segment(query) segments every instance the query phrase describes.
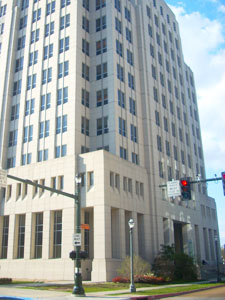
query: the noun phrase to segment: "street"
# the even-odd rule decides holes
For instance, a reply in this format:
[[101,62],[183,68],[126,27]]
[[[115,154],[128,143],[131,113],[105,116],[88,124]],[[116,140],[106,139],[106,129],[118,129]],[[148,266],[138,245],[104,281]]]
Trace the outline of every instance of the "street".
[[176,297],[173,297],[165,298],[163,299],[172,300],[215,300],[225,300],[225,285],[224,287],[216,288],[198,292],[194,292],[189,294]]

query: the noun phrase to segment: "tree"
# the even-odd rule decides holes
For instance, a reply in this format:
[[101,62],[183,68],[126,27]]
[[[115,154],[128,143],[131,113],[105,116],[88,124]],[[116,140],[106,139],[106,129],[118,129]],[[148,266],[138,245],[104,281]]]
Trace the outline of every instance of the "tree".
[[152,269],[155,275],[163,277],[165,280],[192,281],[197,279],[197,269],[192,257],[184,253],[181,252],[176,254],[174,246],[162,245],[161,246],[161,250],[155,259],[153,265]]
[[[136,255],[134,255],[133,260],[134,272],[134,276],[138,275],[142,275],[146,274],[150,272],[150,264],[144,260],[140,257]],[[117,271],[120,276],[129,278],[128,277],[130,276],[130,258],[131,257],[127,256],[126,257],[123,261],[120,268]]]

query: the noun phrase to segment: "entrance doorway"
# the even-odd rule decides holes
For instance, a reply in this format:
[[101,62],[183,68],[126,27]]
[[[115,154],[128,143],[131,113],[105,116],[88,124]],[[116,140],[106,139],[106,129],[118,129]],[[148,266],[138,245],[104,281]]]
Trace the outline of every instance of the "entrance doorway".
[[175,252],[177,253],[182,252],[184,251],[183,240],[183,232],[182,234],[183,225],[182,223],[174,222],[174,238]]

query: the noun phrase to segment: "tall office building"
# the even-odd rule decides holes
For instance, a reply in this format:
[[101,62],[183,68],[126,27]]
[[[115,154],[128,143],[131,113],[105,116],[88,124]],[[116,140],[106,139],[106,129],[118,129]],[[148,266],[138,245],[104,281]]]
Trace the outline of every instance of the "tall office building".
[[[1,64],[0,97],[0,165],[9,174],[70,193],[75,193],[75,176],[78,172],[82,177],[81,198],[82,210],[81,219],[83,224],[89,224],[90,230],[82,230],[82,248],[88,252],[88,259],[82,262],[82,278],[97,281],[111,280],[122,261],[129,252],[129,236],[128,219],[134,218],[134,252],[152,263],[162,244],[175,244],[176,251],[184,251],[194,257],[200,265],[203,259],[214,265],[216,258],[214,236],[218,234],[218,229],[215,200],[207,196],[206,184],[192,184],[192,200],[182,201],[181,197],[169,198],[165,187],[159,187],[174,179],[190,177],[194,180],[199,173],[204,180],[205,173],[197,102],[193,74],[189,67],[184,63],[178,25],[172,12],[163,0],[2,0],[0,12],[0,60]],[[8,178],[7,187],[1,191],[0,240],[1,276],[17,278],[69,280],[73,278],[74,268],[73,263],[69,258],[69,253],[73,248],[72,239],[75,221],[75,205],[73,199]]]

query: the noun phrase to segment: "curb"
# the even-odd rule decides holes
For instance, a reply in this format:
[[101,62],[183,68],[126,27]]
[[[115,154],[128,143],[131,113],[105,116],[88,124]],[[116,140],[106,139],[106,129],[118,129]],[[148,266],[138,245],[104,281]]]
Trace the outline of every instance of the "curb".
[[205,288],[189,291],[180,292],[164,294],[159,295],[145,296],[130,297],[131,300],[149,300],[165,298],[178,296],[192,293],[197,292],[208,290],[221,287],[222,286],[216,286],[212,287]]
[[7,300],[34,300],[34,298],[23,297],[9,296],[0,295],[0,300],[2,299]]

